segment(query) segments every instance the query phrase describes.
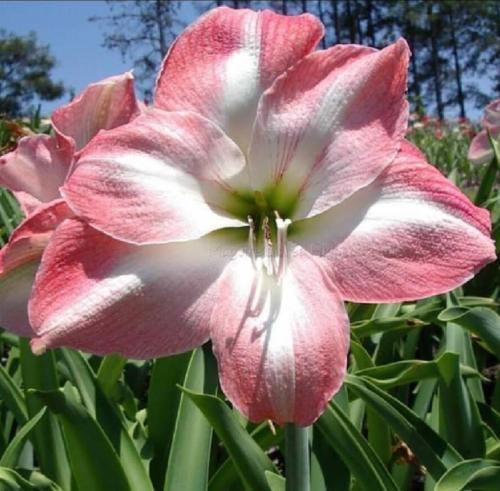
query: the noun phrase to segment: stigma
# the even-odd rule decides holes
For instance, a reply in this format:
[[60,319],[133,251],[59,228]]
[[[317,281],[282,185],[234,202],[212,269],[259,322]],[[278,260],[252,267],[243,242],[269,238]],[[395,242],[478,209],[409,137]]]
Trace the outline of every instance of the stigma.
[[260,271],[265,271],[268,276],[272,276],[280,280],[285,272],[287,264],[287,234],[288,228],[292,223],[290,219],[282,219],[276,210],[274,213],[274,219],[276,234],[276,247],[274,246],[273,241],[270,220],[268,216],[263,217],[261,226],[262,232],[260,235],[262,239],[262,256],[258,256],[257,245],[257,236],[255,223],[252,217],[248,216],[249,231],[248,244],[251,259],[255,270]]

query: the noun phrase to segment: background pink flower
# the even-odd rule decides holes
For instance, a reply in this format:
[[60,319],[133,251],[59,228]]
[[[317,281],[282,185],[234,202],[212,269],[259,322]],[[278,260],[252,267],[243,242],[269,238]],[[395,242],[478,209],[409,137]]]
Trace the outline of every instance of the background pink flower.
[[498,139],[500,136],[500,99],[497,99],[488,104],[485,109],[485,114],[482,123],[483,128],[473,139],[470,146],[468,156],[471,162],[478,165],[490,162],[493,158],[493,149],[489,140],[488,132],[493,139]]
[[27,304],[35,274],[43,252],[57,226],[66,218],[72,216],[72,212],[61,198],[60,190],[79,151],[101,130],[109,129],[131,121],[139,112],[134,93],[132,73],[128,72],[122,75],[111,77],[90,85],[85,91],[68,104],[55,111],[51,120],[55,134],[30,136],[21,138],[16,149],[0,158],[0,185],[11,190],[18,199],[27,218],[17,228],[11,236],[9,242],[0,253],[0,324],[22,335],[33,335],[27,316]]

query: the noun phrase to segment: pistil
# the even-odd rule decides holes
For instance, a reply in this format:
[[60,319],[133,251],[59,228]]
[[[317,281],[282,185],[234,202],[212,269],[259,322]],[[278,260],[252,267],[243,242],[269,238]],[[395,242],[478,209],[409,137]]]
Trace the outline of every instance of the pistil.
[[286,270],[287,262],[287,249],[286,245],[288,228],[292,223],[290,219],[282,219],[277,211],[274,211],[277,241],[276,246],[276,250],[274,250],[271,231],[271,226],[267,215],[262,220],[263,259],[257,258],[256,249],[257,240],[254,219],[250,216],[247,217],[249,228],[248,246],[253,267],[260,272],[264,267],[267,275],[276,277],[279,282]]
[[249,215],[247,218],[249,225],[249,234],[248,241],[250,253],[250,255],[254,269],[257,269],[256,260],[255,245],[256,241],[255,234],[255,225],[252,217]]
[[285,271],[287,262],[287,247],[286,249],[287,232],[288,228],[292,222],[288,218],[283,220],[279,215],[277,211],[275,211],[275,219],[277,230],[277,238],[278,260],[278,277],[280,280]]
[[267,216],[263,218],[262,228],[264,235],[264,262],[268,275],[271,276],[275,274],[276,270],[275,260],[273,254],[273,246],[271,238],[271,232],[269,224],[269,220]]

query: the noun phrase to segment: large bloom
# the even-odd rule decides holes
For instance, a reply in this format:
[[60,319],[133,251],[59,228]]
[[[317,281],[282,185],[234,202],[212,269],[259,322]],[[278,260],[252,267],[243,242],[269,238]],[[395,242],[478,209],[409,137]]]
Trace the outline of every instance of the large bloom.
[[59,225],[43,255],[29,305],[30,321],[38,336],[31,342],[35,353],[55,346],[69,346],[100,354],[115,352],[134,358],[148,358],[187,351],[211,339],[218,360],[222,388],[234,405],[252,420],[269,419],[306,425],[314,422],[343,381],[349,344],[348,321],[342,301],[397,302],[442,293],[467,281],[476,270],[494,258],[488,213],[475,206],[423,158],[419,151],[404,140],[407,123],[406,78],[409,51],[404,39],[382,50],[345,44],[313,53],[323,31],[321,24],[312,16],[285,17],[271,13],[221,8],[210,11],[180,36],[165,59],[157,83],[154,107],[124,126],[99,134],[81,152],[61,192],[75,215]]
[[469,148],[468,157],[471,162],[478,165],[490,162],[493,158],[493,149],[489,140],[488,132],[493,139],[500,139],[500,98],[489,103],[485,109],[485,114],[482,120],[483,129],[474,137]]
[[0,252],[0,325],[26,336],[33,335],[28,319],[27,306],[34,278],[43,252],[57,225],[73,214],[62,199],[59,191],[76,156],[99,131],[109,129],[127,123],[139,114],[139,108],[135,98],[132,73],[128,72],[121,75],[107,78],[91,85],[70,103],[56,110],[51,119],[54,135],[40,135],[24,137],[18,143],[16,150],[0,157],[0,185],[11,190],[20,202],[23,211],[27,217],[12,234],[8,243]]

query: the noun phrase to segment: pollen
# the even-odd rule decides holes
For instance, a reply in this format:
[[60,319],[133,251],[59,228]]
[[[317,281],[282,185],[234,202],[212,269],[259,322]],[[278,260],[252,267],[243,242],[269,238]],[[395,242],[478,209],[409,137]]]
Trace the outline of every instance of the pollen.
[[[282,219],[277,211],[274,211],[274,228],[268,216],[264,216],[261,221],[261,232],[259,236],[261,240],[262,248],[262,258],[257,258],[258,243],[255,222],[251,215],[247,217],[249,228],[248,246],[253,266],[258,271],[263,270],[270,276],[276,277],[279,281],[285,273],[287,264],[287,231],[292,222],[289,218]],[[273,231],[276,238],[276,248],[273,242]]]

